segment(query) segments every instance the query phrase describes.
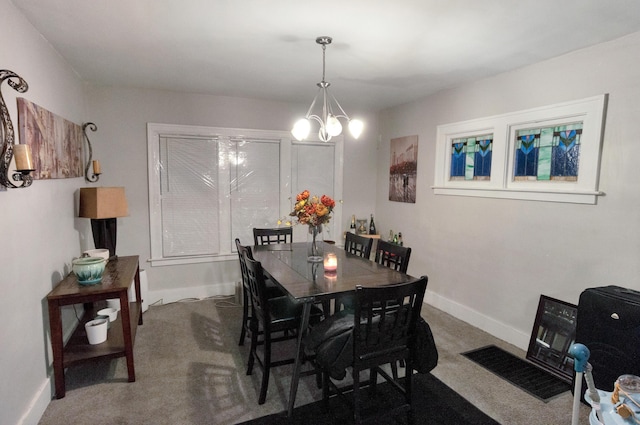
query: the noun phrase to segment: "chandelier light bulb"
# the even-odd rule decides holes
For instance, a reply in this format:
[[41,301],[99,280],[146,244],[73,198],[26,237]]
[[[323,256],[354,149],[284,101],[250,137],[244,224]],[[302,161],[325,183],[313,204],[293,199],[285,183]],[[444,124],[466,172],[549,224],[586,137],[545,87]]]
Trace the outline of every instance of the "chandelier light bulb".
[[292,130],[291,131],[292,135],[297,139],[295,140],[301,141],[307,138],[310,132],[311,124],[308,119],[302,118],[296,122]]
[[342,126],[339,120],[333,114],[329,114],[327,118],[326,127],[326,129],[327,133],[331,136],[335,136],[339,135],[342,131]]
[[352,136],[357,140],[362,133],[364,127],[364,123],[360,120],[356,119],[354,119],[349,121],[349,130]]

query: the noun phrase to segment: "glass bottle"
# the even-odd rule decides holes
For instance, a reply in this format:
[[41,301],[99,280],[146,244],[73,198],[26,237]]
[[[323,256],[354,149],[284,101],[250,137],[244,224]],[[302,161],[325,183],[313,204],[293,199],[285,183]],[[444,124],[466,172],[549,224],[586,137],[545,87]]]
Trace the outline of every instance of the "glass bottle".
[[393,242],[393,234],[394,236],[392,229],[391,231],[390,229],[389,234],[388,242]]
[[371,214],[371,217],[369,227],[369,233],[370,235],[374,235],[377,234],[376,229],[376,227],[374,221],[373,214]]
[[402,234],[400,231],[398,234],[398,243],[401,247],[402,245],[403,247]]
[[352,215],[350,227],[350,232],[356,234],[356,222],[355,215]]

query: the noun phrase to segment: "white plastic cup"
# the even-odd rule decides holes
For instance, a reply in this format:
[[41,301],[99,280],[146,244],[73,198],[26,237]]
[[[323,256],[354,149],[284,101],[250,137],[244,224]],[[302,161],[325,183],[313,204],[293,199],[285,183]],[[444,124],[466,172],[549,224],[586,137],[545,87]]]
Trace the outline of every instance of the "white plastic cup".
[[95,319],[85,323],[85,328],[87,335],[88,340],[90,345],[96,345],[105,342],[107,338],[107,329],[108,321],[103,319]]

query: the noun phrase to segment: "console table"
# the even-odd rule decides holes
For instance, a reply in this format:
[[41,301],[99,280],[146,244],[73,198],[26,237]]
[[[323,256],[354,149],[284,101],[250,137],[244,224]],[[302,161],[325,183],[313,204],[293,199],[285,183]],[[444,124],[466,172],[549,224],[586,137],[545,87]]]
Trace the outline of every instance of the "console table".
[[[48,304],[56,398],[60,399],[65,396],[65,382],[64,369],[72,365],[98,358],[107,358],[126,357],[129,383],[135,381],[133,346],[137,326],[143,324],[142,313],[142,305],[138,255],[113,258],[107,263],[101,284],[91,285],[79,285],[75,274],[69,273],[47,296]],[[96,345],[89,345],[84,324],[95,317],[100,309],[106,307],[106,299],[119,298],[121,308],[117,320],[111,323],[106,341]],[[65,347],[63,339],[61,316],[61,306],[84,303],[85,313]],[[128,290],[134,281],[136,301],[129,303]]]

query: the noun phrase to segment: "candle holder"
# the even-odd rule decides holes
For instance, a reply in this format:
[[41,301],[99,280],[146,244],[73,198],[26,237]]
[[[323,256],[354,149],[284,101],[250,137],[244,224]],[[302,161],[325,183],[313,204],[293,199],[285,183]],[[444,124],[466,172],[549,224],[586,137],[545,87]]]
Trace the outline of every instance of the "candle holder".
[[[28,89],[28,85],[25,80],[12,71],[6,70],[0,70],[0,118],[2,122],[2,128],[4,137],[0,141],[0,184],[7,188],[21,188],[28,187],[33,183],[33,178],[30,173],[35,170],[32,167],[33,162],[30,153],[29,147],[25,145],[20,151],[20,161],[16,161],[16,168],[23,166],[27,168],[16,169],[9,180],[9,167],[14,154],[15,141],[13,125],[5,102],[1,92],[1,84],[6,80],[10,87],[20,93],[25,93]],[[23,183],[19,185],[13,184],[14,181]]]
[[335,254],[333,253],[328,253],[325,257],[323,262],[324,270],[325,274],[335,274],[337,271],[337,258]]
[[[88,122],[83,124],[82,128],[83,128],[84,137],[87,143],[88,149],[88,157],[87,162],[85,168],[85,181],[92,183],[97,182],[101,173],[99,161],[96,160],[92,161],[92,146],[89,138],[87,132],[87,128],[94,132],[97,131],[97,127],[93,122]],[[91,164],[93,167],[93,173],[89,175],[89,168]]]

